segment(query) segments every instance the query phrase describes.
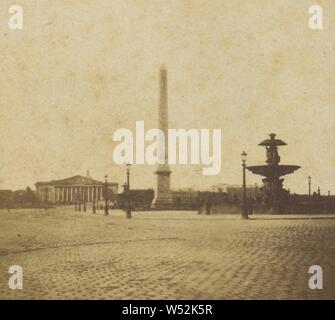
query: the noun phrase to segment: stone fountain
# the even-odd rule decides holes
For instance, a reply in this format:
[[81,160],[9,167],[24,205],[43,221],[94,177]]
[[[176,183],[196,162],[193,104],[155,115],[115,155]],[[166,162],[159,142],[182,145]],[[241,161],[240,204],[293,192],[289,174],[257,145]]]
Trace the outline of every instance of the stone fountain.
[[285,200],[287,192],[283,188],[283,183],[284,179],[280,177],[286,175],[291,174],[300,168],[300,166],[294,165],[286,165],[280,164],[280,157],[278,153],[278,146],[283,146],[287,145],[284,141],[275,138],[276,134],[272,133],[269,135],[271,139],[266,139],[258,145],[266,147],[266,165],[261,165],[247,166],[246,168],[253,173],[265,177],[262,181],[263,181],[264,185],[264,203],[270,207],[271,213],[282,213],[285,206]]

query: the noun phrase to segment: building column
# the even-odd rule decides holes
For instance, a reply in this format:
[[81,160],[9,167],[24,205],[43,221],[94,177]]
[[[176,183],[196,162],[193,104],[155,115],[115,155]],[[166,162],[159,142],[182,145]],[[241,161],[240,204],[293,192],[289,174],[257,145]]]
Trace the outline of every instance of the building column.
[[70,187],[70,199],[71,197],[70,201],[72,204],[73,200],[73,187]]
[[70,187],[71,201],[72,204],[73,202],[73,197],[74,199],[73,195],[73,191],[74,193],[73,187]]
[[76,202],[75,201],[75,187],[71,188],[73,189],[72,192],[73,190],[72,195],[72,203]]

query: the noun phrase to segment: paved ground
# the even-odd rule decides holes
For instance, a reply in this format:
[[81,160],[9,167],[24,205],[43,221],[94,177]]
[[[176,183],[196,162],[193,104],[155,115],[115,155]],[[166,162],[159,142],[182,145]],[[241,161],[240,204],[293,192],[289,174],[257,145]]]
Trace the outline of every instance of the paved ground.
[[[237,216],[219,215],[205,216],[190,212],[135,212],[132,220],[126,220],[122,211],[112,211],[112,215],[107,217],[100,214],[74,212],[72,207],[44,210],[0,210],[0,298],[5,299],[209,299],[310,299],[335,299],[335,219],[325,215],[310,219],[306,216],[254,216],[252,220],[242,221]],[[324,275],[324,289],[315,291],[308,288],[308,267],[314,264],[322,265]],[[8,267],[15,264],[21,265],[24,272],[24,290],[12,290],[8,288]]]

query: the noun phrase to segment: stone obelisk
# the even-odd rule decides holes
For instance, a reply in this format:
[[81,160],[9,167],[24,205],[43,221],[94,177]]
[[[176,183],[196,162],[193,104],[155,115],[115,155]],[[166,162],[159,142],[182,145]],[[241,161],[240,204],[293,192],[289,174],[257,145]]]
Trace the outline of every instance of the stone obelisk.
[[170,176],[171,172],[168,163],[168,147],[167,143],[168,131],[168,92],[167,73],[166,66],[161,66],[159,74],[159,113],[158,115],[159,129],[164,133],[165,139],[164,143],[159,145],[162,149],[165,147],[165,164],[159,164],[157,170],[154,172],[157,176],[157,186],[155,194],[155,198],[153,202],[153,206],[158,209],[167,209],[171,208],[173,204],[172,197],[170,189]]

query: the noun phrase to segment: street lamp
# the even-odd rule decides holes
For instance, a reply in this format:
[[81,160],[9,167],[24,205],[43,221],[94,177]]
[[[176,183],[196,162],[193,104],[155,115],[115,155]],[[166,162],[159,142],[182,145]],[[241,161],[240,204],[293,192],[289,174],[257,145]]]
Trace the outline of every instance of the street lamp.
[[106,173],[105,178],[105,215],[108,216],[108,179],[107,181],[108,177]]
[[127,203],[126,216],[127,218],[131,218],[131,211],[130,194],[130,170],[131,164],[127,163],[126,166],[126,172],[127,178],[126,191]]
[[243,176],[243,200],[242,209],[242,213],[241,215],[242,219],[248,219],[247,207],[246,202],[246,160],[247,154],[244,150],[241,155],[242,160]]
[[127,179],[127,187],[129,191],[130,188],[130,170],[131,164],[127,163],[126,165]]
[[309,190],[308,188],[309,192],[310,193],[308,193],[310,197],[311,195],[311,176],[309,176],[308,178],[308,182]]

